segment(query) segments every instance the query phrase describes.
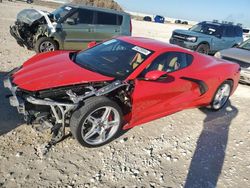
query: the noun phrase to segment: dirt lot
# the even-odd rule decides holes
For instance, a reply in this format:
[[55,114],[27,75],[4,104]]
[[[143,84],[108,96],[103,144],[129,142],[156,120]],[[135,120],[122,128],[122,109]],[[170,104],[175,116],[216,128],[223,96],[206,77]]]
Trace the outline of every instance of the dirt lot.
[[[43,158],[40,154],[40,149],[49,138],[49,134],[41,134],[25,124],[14,108],[10,107],[5,97],[7,93],[0,81],[0,187],[104,187],[210,187],[250,187],[250,122],[249,118],[250,92],[250,86],[240,85],[227,107],[216,113],[205,110],[196,109],[186,110],[132,129],[110,144],[100,148],[90,149],[81,147],[74,139],[70,137],[57,145]],[[8,32],[9,26],[14,22],[17,12],[24,8],[34,6],[23,3],[13,3],[5,1],[0,5],[0,79],[3,78],[4,73],[15,67],[20,65],[27,59],[31,57],[34,53],[18,46]],[[184,26],[158,24],[133,21],[134,34],[156,38],[167,41],[173,29]],[[44,7],[35,6],[33,7],[45,10],[50,10]]]

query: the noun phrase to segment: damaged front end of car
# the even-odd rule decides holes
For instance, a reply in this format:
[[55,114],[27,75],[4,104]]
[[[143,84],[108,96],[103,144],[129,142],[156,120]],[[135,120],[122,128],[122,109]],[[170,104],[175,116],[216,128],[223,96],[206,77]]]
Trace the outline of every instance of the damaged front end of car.
[[41,130],[46,129],[50,129],[52,134],[51,141],[47,144],[51,146],[62,140],[65,136],[65,127],[68,127],[69,125],[72,114],[75,110],[84,105],[84,100],[91,97],[98,96],[107,96],[122,105],[123,110],[126,115],[131,109],[131,101],[130,97],[131,91],[131,85],[127,82],[118,80],[109,82],[87,83],[82,84],[49,89],[38,91],[28,91],[24,90],[13,83],[13,75],[21,68],[16,68],[8,74],[4,80],[4,87],[9,89],[11,91],[11,95],[8,96],[11,106],[16,107],[19,113],[23,115],[26,122],[31,125],[35,126],[36,129]]
[[53,21],[52,15],[47,12],[39,11],[41,10],[29,9],[25,9],[23,10],[17,14],[17,19],[14,24],[10,27],[10,34],[15,38],[17,42],[20,46],[25,47],[30,50],[34,49],[34,46],[36,42],[40,36],[51,36],[55,31],[56,25],[57,23]]

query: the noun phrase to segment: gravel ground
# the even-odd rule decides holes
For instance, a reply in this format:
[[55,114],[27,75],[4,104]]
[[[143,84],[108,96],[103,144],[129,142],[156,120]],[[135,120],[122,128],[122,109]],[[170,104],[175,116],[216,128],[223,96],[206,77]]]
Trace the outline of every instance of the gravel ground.
[[[10,107],[6,98],[7,91],[3,89],[2,81],[0,83],[0,187],[104,187],[210,187],[250,187],[250,122],[249,118],[250,92],[250,86],[240,85],[227,106],[219,112],[212,112],[202,109],[194,109],[186,110],[134,128],[124,134],[115,141],[103,147],[92,149],[81,147],[71,136],[58,144],[49,151],[46,156],[41,155],[41,148],[50,136],[48,132],[42,133],[37,132],[29,126],[25,124],[14,108]],[[4,73],[15,67],[20,65],[27,59],[31,57],[34,53],[18,46],[8,32],[9,26],[14,22],[17,12],[24,8],[33,7],[45,10],[51,10],[44,7],[4,1],[0,5],[0,79],[3,78]],[[167,40],[173,29],[181,26],[149,23],[133,21],[134,34]],[[164,32],[167,34],[164,39]]]

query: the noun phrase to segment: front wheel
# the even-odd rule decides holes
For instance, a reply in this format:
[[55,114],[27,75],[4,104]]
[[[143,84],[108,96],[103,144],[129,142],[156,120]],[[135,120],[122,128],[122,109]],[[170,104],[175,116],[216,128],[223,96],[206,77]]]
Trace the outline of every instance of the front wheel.
[[105,97],[93,97],[84,101],[84,106],[74,112],[72,115],[70,123],[70,127],[72,134],[77,140],[81,145],[88,147],[96,147],[104,145],[108,143],[114,139],[118,135],[121,130],[122,122],[122,113],[120,107],[113,101]]
[[198,45],[198,47],[196,48],[196,52],[198,52],[204,54],[208,54],[209,52],[209,46],[206,44],[202,44]]
[[42,37],[38,39],[35,45],[35,50],[37,53],[46,52],[58,50],[59,47],[58,46],[57,42],[52,39],[53,38],[46,37]]
[[232,81],[226,80],[228,81],[223,82],[219,87],[216,92],[211,103],[211,109],[216,111],[221,109],[227,102],[231,93],[232,89],[232,85],[233,85]]

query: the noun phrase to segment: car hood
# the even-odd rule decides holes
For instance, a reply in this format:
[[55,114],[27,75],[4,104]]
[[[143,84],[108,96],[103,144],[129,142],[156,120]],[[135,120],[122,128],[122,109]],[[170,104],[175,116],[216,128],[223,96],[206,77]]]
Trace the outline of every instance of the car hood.
[[17,14],[17,21],[23,23],[25,23],[29,25],[32,25],[33,22],[43,17],[43,16],[40,11],[33,9],[25,9],[21,11]]
[[232,48],[228,49],[220,51],[222,57],[226,57],[237,60],[245,62],[250,63],[250,51],[248,50],[246,50],[238,48]]
[[186,30],[178,29],[173,31],[177,34],[181,34],[190,36],[201,37],[209,37],[205,34],[196,32],[190,30]]
[[44,53],[36,55],[24,63],[21,69],[16,72],[13,76],[13,83],[19,87],[25,90],[32,91],[37,91],[42,90],[64,86],[93,82],[109,81],[115,78],[105,76],[100,74],[83,68],[71,61],[69,57],[70,52],[62,51],[56,51],[52,52]]

